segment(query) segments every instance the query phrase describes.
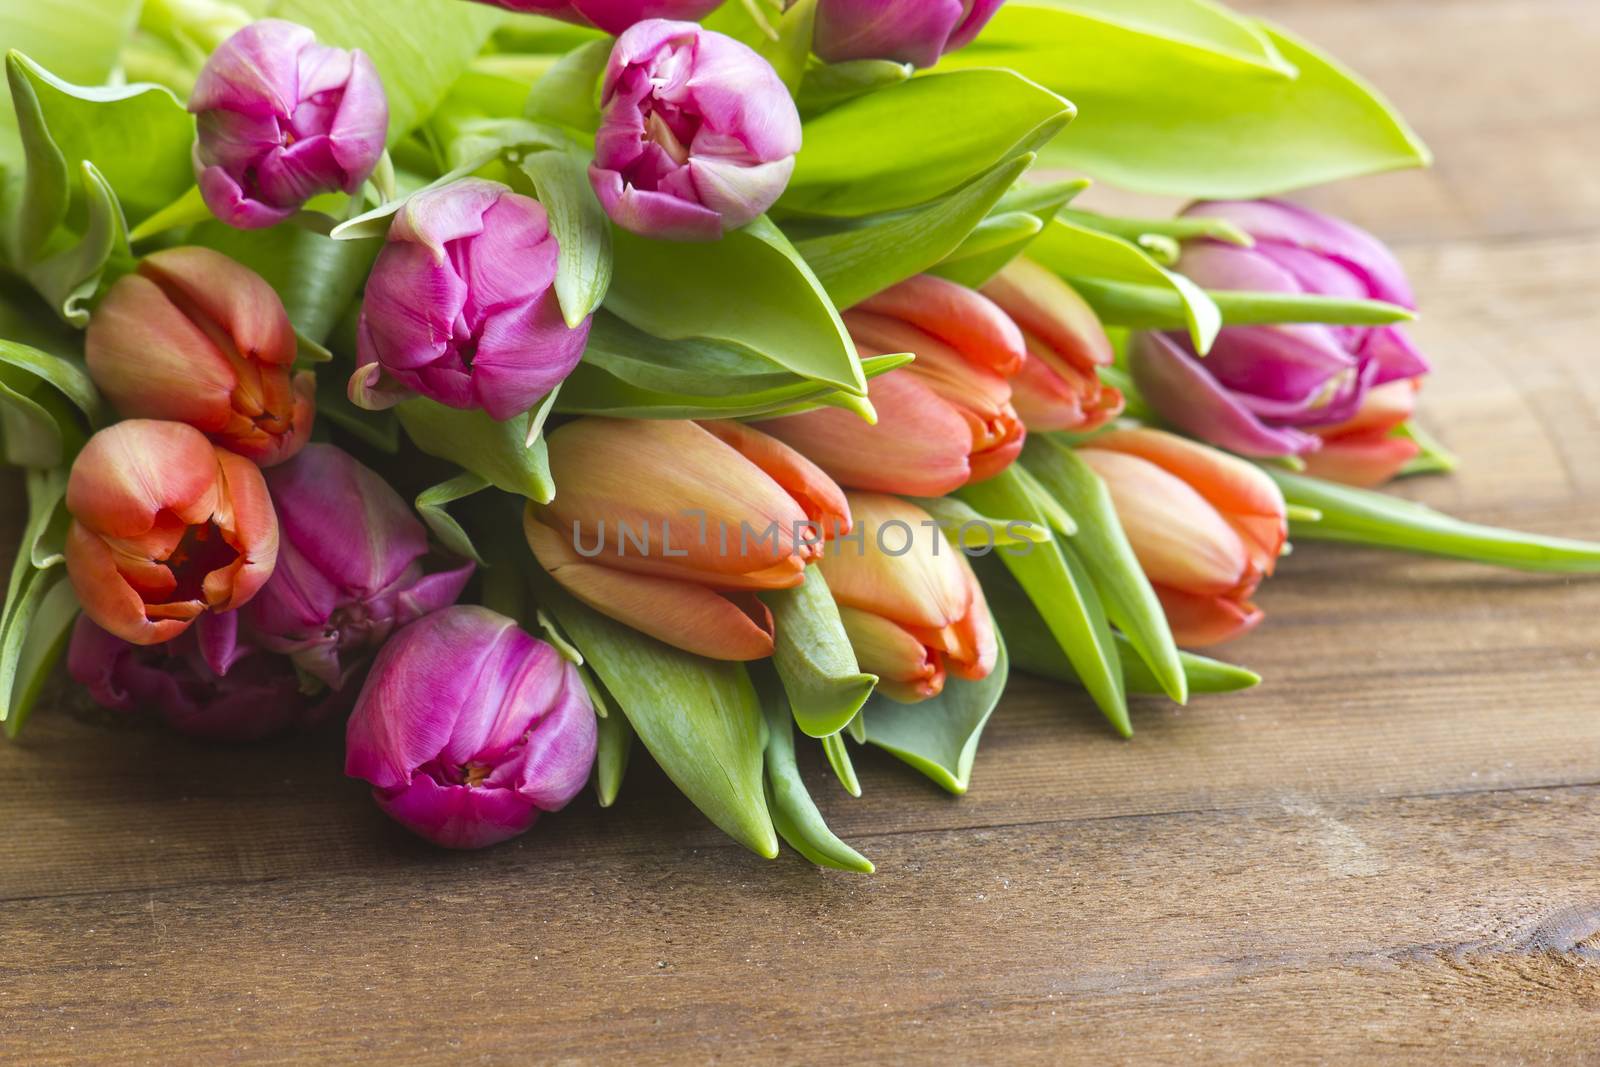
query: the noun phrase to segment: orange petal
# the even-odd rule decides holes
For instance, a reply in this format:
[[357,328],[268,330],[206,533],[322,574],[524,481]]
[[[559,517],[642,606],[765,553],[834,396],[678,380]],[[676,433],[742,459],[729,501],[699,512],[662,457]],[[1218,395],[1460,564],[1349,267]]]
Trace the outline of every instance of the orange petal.
[[1351,434],[1386,433],[1399,425],[1413,414],[1421,382],[1415,378],[1390,382],[1367,391],[1357,412],[1351,419],[1337,425],[1318,427],[1312,431],[1320,436],[1331,439]]
[[206,580],[208,598],[216,610],[234,610],[249,601],[271,576],[275,568],[279,546],[279,526],[265,481],[258,467],[247,459],[219,447],[214,450],[221,483],[220,504],[214,520],[227,541],[239,555],[225,578],[212,579],[221,572],[213,572]]
[[190,246],[164,250],[146,257],[139,265],[138,272],[158,285],[175,301],[215,324],[230,338],[242,356],[268,364],[287,366],[294,362],[297,346],[293,328],[278,294],[260,275],[229,257],[204,247]]
[[1025,349],[1020,331],[1012,320],[991,300],[976,291],[948,280],[930,275],[919,275],[898,284],[857,305],[860,310],[894,318],[910,324],[959,351],[970,362],[1004,376],[1014,373],[1025,358]]
[[1017,258],[982,288],[982,293],[991,299],[1021,327],[1025,334],[1032,334],[1060,358],[1081,370],[1092,371],[1095,366],[1110,366],[1114,359],[1113,347],[1098,317],[1081,295],[1052,271],[1028,259]]
[[1151,581],[1200,594],[1220,594],[1238,587],[1249,573],[1250,559],[1240,535],[1209,502],[1179,477],[1140,457],[1096,448],[1081,448],[1078,455],[1107,483],[1120,522],[1144,571]]
[[115,558],[104,540],[87,529],[77,520],[68,529],[65,552],[68,577],[85,612],[100,627],[126,641],[141,645],[157,644],[175,637],[186,629],[192,619],[173,618],[154,620],[148,618],[143,600],[118,571]]
[[599,612],[666,643],[692,653],[720,660],[748,661],[771,656],[773,647],[771,615],[753,618],[750,611],[762,607],[752,598],[743,598],[739,604],[700,585],[670,579],[622,572],[580,557],[561,534],[536,520],[530,507],[524,526],[529,545],[542,567],[573,596]]
[[1006,376],[970,359],[967,354],[916,327],[900,320],[860,311],[845,312],[844,319],[859,347],[869,351],[889,353],[910,351],[917,359],[904,370],[914,373],[949,402],[976,411],[983,417],[991,417],[1010,401],[1011,390]]
[[892,496],[855,492],[847,495],[858,527],[852,537],[835,542],[817,564],[838,604],[857,608],[891,620],[909,630],[937,631],[961,621],[972,607],[972,588],[967,581],[965,560],[945,539],[929,515],[916,505]]
[[120,422],[94,434],[76,458],[70,473],[66,499],[68,510],[91,531],[108,537],[133,538],[150,532],[162,510],[169,510],[187,525],[209,520],[216,506],[218,475],[214,448],[198,430],[183,423],[136,419]]
[[840,617],[862,670],[876,675],[880,678],[879,690],[903,703],[912,703],[938,695],[944,687],[945,672],[939,657],[917,637],[891,620],[857,608],[840,606]]
[[1206,647],[1227,641],[1247,633],[1261,621],[1264,615],[1253,603],[1225,596],[1198,596],[1158,585],[1155,589],[1178,644],[1190,648]]
[[1320,449],[1303,457],[1308,474],[1360,488],[1375,488],[1383,485],[1398,475],[1403,467],[1422,452],[1420,446],[1410,439],[1389,436],[1388,429],[1365,433],[1346,434],[1326,441]]
[[843,490],[814,463],[781,441],[746,424],[725,420],[703,421],[701,426],[752,462],[794,497],[810,520],[817,523],[826,535],[831,536],[836,531],[849,532],[851,519]]
[[972,434],[966,418],[908,370],[896,370],[869,381],[869,398],[878,414],[878,423],[871,427],[854,414],[835,408],[821,408],[799,415],[762,422],[760,428],[806,455],[842,486],[919,496],[941,496],[967,483],[971,475]]
[[1014,407],[1028,428],[1036,432],[1063,430],[1083,433],[1096,429],[1122,413],[1124,402],[1121,392],[1104,384],[1093,369],[1083,370],[1063,359],[1034,337],[1028,335],[1029,358],[1017,375],[1011,379]]

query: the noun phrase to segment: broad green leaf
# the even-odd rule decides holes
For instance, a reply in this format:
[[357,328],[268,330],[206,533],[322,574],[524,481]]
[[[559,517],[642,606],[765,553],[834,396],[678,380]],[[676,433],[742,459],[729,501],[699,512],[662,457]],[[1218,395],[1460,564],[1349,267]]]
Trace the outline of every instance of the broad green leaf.
[[1123,633],[1169,697],[1181,705],[1187,702],[1187,686],[1178,651],[1163,609],[1124,532],[1109,493],[1101,478],[1071,449],[1050,436],[1030,435],[1022,459],[1030,473],[1079,520],[1079,530],[1070,543],[1091,576],[1110,621]]
[[[106,82],[118,64],[119,56],[139,17],[142,0],[52,0],[48,4],[34,0],[18,0],[0,6],[0,48],[24,53],[58,76],[80,84],[91,85]],[[8,87],[0,85],[0,168],[8,168],[21,161]]]
[[1243,25],[1265,39],[1268,49],[1237,34],[1196,33],[1198,4],[1045,3],[1013,1],[1001,9],[975,43],[946,57],[938,70],[1004,66],[1076,101],[1084,115],[1070,133],[1041,151],[1046,164],[1078,170],[1123,187],[1151,193],[1204,198],[1246,198],[1428,162],[1428,151],[1383,98],[1363,81],[1294,37],[1261,23]]
[[743,346],[800,375],[864,398],[865,381],[853,344],[835,308],[812,271],[775,225],[763,218],[712,243],[684,243],[650,240],[619,229],[614,234],[615,267],[606,307],[637,328],[671,341],[702,337]]
[[[978,569],[988,604],[1007,642],[1013,666],[1022,672],[1081,687],[1082,683],[1072,665],[1020,585],[997,561],[979,561]],[[1179,658],[1190,694],[1226,693],[1250,688],[1260,683],[1261,677],[1248,669],[1180,650]],[[1130,694],[1165,695],[1161,685],[1122,634],[1115,634],[1127,690]]]
[[480,475],[468,471],[423,491],[415,499],[414,506],[437,540],[449,551],[483,566],[485,562],[469,536],[456,519],[447,512],[446,505],[477,493],[489,487],[489,482]]
[[544,439],[538,435],[548,408],[543,406],[501,423],[482,411],[453,409],[423,396],[401,401],[394,409],[409,438],[421,451],[450,461],[475,474],[500,490],[547,504],[555,496]]
[[878,677],[861,671],[832,596],[821,573],[814,567],[806,569],[804,582],[795,588],[764,592],[760,597],[773,613],[775,636],[774,664],[799,727],[810,737],[821,738],[837,734],[856,714],[871,695]]
[[951,676],[939,696],[914,704],[901,704],[877,694],[862,713],[867,741],[893,754],[953,794],[964,794],[970,786],[971,773],[982,731],[998,703],[1009,675],[1009,657],[1002,639],[996,666],[987,679],[975,682]]
[[927,202],[961,186],[1003,160],[1038,150],[1074,117],[1073,104],[1009,70],[968,70],[919,77],[848,101],[808,121],[804,129],[805,146],[779,205],[784,211],[837,216],[858,216],[899,210]]
[[92,162],[83,161],[79,165],[85,220],[81,235],[67,238],[70,243],[26,266],[23,273],[63,320],[79,328],[87,327],[91,304],[108,271],[118,264],[131,264],[125,220],[114,192]]
[[[994,555],[1024,588],[1099,707],[1119,733],[1130,735],[1120,659],[1109,632],[1098,595],[1072,557],[1070,549],[1059,541],[1000,550]],[[984,513],[1013,516],[1042,525],[1049,523],[1046,514],[1015,466],[993,478],[964,487],[957,495]]]
[[770,674],[760,672],[760,696],[767,727],[765,754],[766,794],[773,824],[785,842],[814,864],[862,873],[872,873],[875,867],[868,859],[835,836],[827,826],[805,786],[796,761],[791,717],[782,688]]
[[273,286],[283,301],[290,320],[300,334],[319,344],[326,342],[345,310],[357,299],[381,246],[376,242],[340,241],[288,223],[260,230],[238,230],[215,221],[195,227],[188,241],[215,249],[251,268]]
[[532,151],[522,158],[520,169],[534,185],[539,200],[547,210],[551,231],[560,246],[555,290],[567,325],[574,328],[598,309],[610,285],[612,273],[611,226],[588,181],[585,158],[570,150]]
[[1033,162],[1031,153],[999,163],[963,187],[924,206],[907,211],[862,219],[836,231],[796,239],[795,245],[838,307],[848,307],[933,266],[962,246],[998,200]]
[[269,14],[312,28],[321,43],[347,48],[359,47],[369,55],[383,83],[389,104],[389,142],[392,146],[435,110],[457,78],[466,70],[505,15],[490,6],[443,0],[407,0],[402,4],[387,4],[376,10],[367,0],[274,0]]
[[546,581],[541,584],[540,598],[578,648],[659,765],[686,796],[717,826],[760,856],[773,859],[779,850],[766,800],[763,777],[762,709],[744,664],[703,659],[661,643],[591,610]]
[[12,334],[4,317],[0,317],[0,329],[7,335],[0,338],[0,364],[47,384],[73,404],[89,426],[97,426],[104,419],[106,412],[102,400],[79,359],[54,354],[8,338]]
[[831,64],[815,62],[805,70],[797,96],[797,104],[803,116],[808,118],[855,97],[907,81],[915,71],[911,65],[892,61],[867,59]]
[[531,119],[553,122],[592,137],[601,120],[598,102],[601,80],[613,46],[611,38],[585,42],[560,58],[533,86],[526,101],[524,113]]
[[[66,524],[64,520],[65,468],[27,471],[25,482],[29,513],[13,563],[3,610],[0,614],[0,719],[22,718],[43,680],[23,670],[25,664],[34,674],[48,671],[55,644],[52,634],[61,613],[59,605],[63,593],[51,598],[52,588],[65,580],[57,566],[61,561]],[[18,723],[7,721],[13,735]],[[35,643],[32,655],[26,654],[29,643]]]
[[[1220,313],[1224,326],[1293,323],[1321,323],[1335,325],[1388,325],[1415,320],[1415,314],[1404,307],[1375,300],[1336,298],[1318,295],[1244,291],[1209,290],[1205,293]],[[1106,325],[1138,329],[1176,330],[1189,328],[1188,309],[1181,294],[1176,289],[1076,277],[1069,279]]]
[[1263,465],[1263,469],[1281,487],[1288,504],[1321,512],[1320,521],[1292,524],[1293,539],[1338,541],[1445,556],[1528,571],[1564,573],[1600,573],[1600,543],[1536,535],[1460,521],[1426,506],[1377,492],[1345,486]]
[[1152,286],[1172,292],[1182,305],[1185,324],[1198,352],[1208,352],[1222,324],[1221,314],[1208,295],[1189,279],[1161,266],[1142,249],[1128,241],[1075,224],[1058,216],[1027,247],[1028,256],[1062,276],[1073,280],[1085,278]]
[[1090,184],[1087,179],[1013,186],[979,227],[932,272],[972,288],[981,288],[1015,258],[1023,253],[1064,207]]
[[1210,0],[1025,0],[1033,6],[1057,8],[1099,18],[1133,31],[1215,52],[1236,61],[1259,66],[1268,71],[1290,75],[1295,72],[1254,21]]

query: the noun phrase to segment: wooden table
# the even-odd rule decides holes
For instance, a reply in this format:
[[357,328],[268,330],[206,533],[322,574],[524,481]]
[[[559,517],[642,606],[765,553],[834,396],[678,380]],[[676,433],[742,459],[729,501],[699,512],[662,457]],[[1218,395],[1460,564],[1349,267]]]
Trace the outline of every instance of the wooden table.
[[[831,824],[879,863],[875,878],[816,871],[791,855],[766,863],[724,840],[649,768],[634,767],[616,810],[602,814],[588,797],[520,841],[472,856],[435,852],[390,825],[342,774],[338,737],[227,751],[45,708],[20,744],[0,747],[0,1058],[9,1063],[468,1062],[642,1058],[811,1061],[882,1059],[1298,1062],[1336,1055],[1453,1062],[1594,1060],[1600,1043],[1600,582],[1510,575],[1462,564],[1303,545],[1261,596],[1270,624],[1230,651],[1269,679],[1249,695],[1138,706],[1134,741],[1117,741],[1077,692],[1021,679],[987,731],[969,796],[954,800],[882,755],[859,757],[867,795],[851,801],[813,764],[808,779]],[[1600,539],[1600,6],[1585,0],[1258,0],[1248,4],[1325,44],[1387,89],[1438,151],[1439,167],[1315,194],[1398,243],[1426,306],[1417,334],[1439,367],[1426,393],[1426,421],[1465,462],[1459,476],[1407,485],[1406,492],[1471,518]],[[6,483],[5,532],[15,540],[16,480]]]

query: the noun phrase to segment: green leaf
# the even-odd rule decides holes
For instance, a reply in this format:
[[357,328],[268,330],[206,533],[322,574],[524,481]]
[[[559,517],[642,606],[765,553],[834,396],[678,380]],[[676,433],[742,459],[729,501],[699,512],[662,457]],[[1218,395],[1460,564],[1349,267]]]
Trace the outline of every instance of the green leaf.
[[606,307],[637,328],[664,339],[708,338],[746,347],[782,367],[856,396],[865,397],[865,381],[851,338],[818,280],[785,236],[764,217],[711,243],[684,243],[650,240],[619,229],[614,234],[615,267]]
[[388,143],[392,146],[432,113],[479,52],[504,16],[494,8],[445,0],[407,0],[402,4],[389,4],[376,11],[368,0],[274,0],[268,14],[309,27],[321,43],[365,50],[377,70],[387,95],[390,119]]
[[850,100],[804,123],[804,148],[779,206],[785,211],[834,216],[859,216],[899,210],[924,203],[963,185],[1000,162],[1037,150],[1072,119],[1075,109],[1068,101],[1009,70],[969,70],[921,76]]
[[774,664],[800,727],[806,735],[820,739],[838,733],[856,714],[872,694],[878,677],[862,672],[839,615],[838,608],[821,573],[814,567],[806,569],[804,582],[795,588],[763,592],[760,597],[772,612],[775,626]]
[[[40,692],[66,648],[73,625],[81,609],[72,586],[63,574],[41,575],[36,580],[36,588],[44,590],[30,616],[20,612],[14,622],[23,633],[21,646],[17,653],[9,699],[0,716],[8,737],[14,739],[19,735],[37,702]],[[2,649],[0,656],[9,656],[9,649]]]
[[1528,571],[1562,573],[1600,573],[1600,543],[1536,535],[1465,522],[1416,503],[1368,490],[1353,488],[1263,465],[1262,469],[1280,486],[1289,505],[1317,510],[1322,516],[1318,522],[1292,524],[1291,534],[1294,539],[1338,541],[1445,556]]
[[1122,632],[1168,696],[1179,704],[1187,703],[1187,685],[1178,650],[1163,609],[1124,532],[1108,490],[1097,474],[1070,448],[1050,436],[1029,435],[1022,461],[1031,474],[1079,520],[1079,530],[1070,543],[1089,573],[1110,621]]
[[[1059,540],[1048,543],[1002,550],[994,554],[1025,590],[1042,615],[1048,629],[1111,724],[1125,737],[1131,734],[1122,679],[1121,662],[1109,631],[1099,597],[1071,553]],[[1015,466],[995,477],[964,487],[957,495],[985,513],[1011,515],[1043,526],[1049,523],[1045,513]]]
[[1199,353],[1208,352],[1222,324],[1221,313],[1208,295],[1189,279],[1163,267],[1141,248],[1120,238],[1084,227],[1057,217],[1027,247],[1028,256],[1067,279],[1086,278],[1151,286],[1171,292],[1182,306],[1185,325]]
[[[1303,42],[1261,23],[1248,23],[1199,0],[1128,3],[1045,3],[1013,1],[1000,10],[975,43],[946,57],[939,69],[1004,66],[1074,99],[1084,115],[1071,132],[1042,150],[1044,164],[1070,168],[1136,191],[1194,198],[1248,198],[1428,162],[1427,148],[1373,88]],[[1237,27],[1231,33],[1197,32],[1197,18],[1231,19]]]
[[501,423],[482,411],[453,409],[421,396],[402,401],[394,410],[411,441],[423,452],[451,461],[503,491],[547,504],[554,498],[555,488],[549,469],[547,449],[540,432],[549,410],[548,403]]
[[[0,6],[0,47],[24,53],[61,77],[83,85],[103,84],[117,67],[119,57],[139,18],[141,0],[53,0],[48,4],[37,2],[17,2]],[[0,84],[0,169],[11,167],[22,160],[8,88]]]
[[816,0],[736,0],[725,4],[700,20],[706,28],[728,35],[750,47],[770,63],[792,93],[798,90],[805,70],[812,40]]
[[317,418],[331,423],[364,443],[389,455],[398,453],[400,445],[400,425],[393,411],[370,411],[350,404],[342,377],[329,371],[317,375]]
[[1454,471],[1459,464],[1459,459],[1413,418],[1405,421],[1394,431],[1395,435],[1413,441],[1422,450],[1402,468],[1401,475],[1408,476],[1417,474],[1448,473]]
[[28,515],[8,583],[4,607],[0,614],[0,719],[6,719],[13,736],[52,663],[64,597],[70,601],[71,615],[77,612],[71,593],[51,595],[53,588],[65,580],[57,567],[61,563],[66,528],[64,498],[66,483],[66,469],[28,471],[25,482],[28,500]]
[[860,784],[841,732],[821,738],[826,758],[840,783],[849,795],[859,798],[862,792]]
[[193,228],[188,242],[213,248],[259,273],[277,292],[296,331],[318,344],[325,343],[347,308],[357,299],[381,246],[376,242],[340,241],[289,223],[259,230],[239,230],[214,221]]
[[[601,714],[597,721],[597,747],[595,769],[597,798],[602,807],[611,807],[618,796],[627,767],[635,735],[631,723],[625,714]],[[587,669],[580,667],[579,671],[585,678],[597,711],[605,706],[599,687],[590,680]]]
[[588,181],[585,158],[573,151],[549,150],[532,152],[523,157],[519,167],[532,183],[549,216],[551,231],[560,246],[555,290],[568,327],[576,327],[598,309],[610,285],[612,273],[611,226]]
[[1017,185],[1005,195],[987,219],[932,272],[972,288],[981,288],[1015,258],[1023,253],[1064,207],[1090,184],[1087,178],[1033,185]]
[[803,116],[808,118],[853,98],[909,80],[915,70],[911,65],[887,60],[866,59],[830,64],[818,62],[808,67],[804,73],[797,96],[797,104]]
[[995,668],[987,678],[975,682],[951,676],[940,695],[915,704],[900,704],[880,694],[869,703],[862,715],[867,741],[889,752],[957,796],[967,791],[981,734],[1003,692],[1009,673],[1009,655],[1002,639]]
[[[71,404],[82,417],[84,428],[93,428],[103,422],[106,412],[101,399],[79,358],[57,355],[5,337],[0,337],[0,380],[8,381],[15,387],[29,381],[35,381],[49,388]],[[0,318],[0,326],[8,336],[13,332],[4,320]],[[26,394],[33,394],[34,388],[25,388]]]
[[598,102],[601,80],[614,44],[610,37],[584,43],[563,56],[534,83],[526,102],[525,113],[528,118],[556,123],[592,137],[600,122]]
[[938,524],[944,536],[971,556],[986,555],[996,547],[1035,544],[1051,541],[1052,530],[1021,519],[1001,519],[983,515],[966,502],[954,497],[937,498],[906,498],[927,512]]
[[1255,240],[1229,220],[1207,217],[1135,218],[1116,217],[1089,211],[1065,210],[1061,216],[1072,223],[1138,243],[1140,239],[1149,236],[1164,236],[1180,241],[1207,238],[1242,247],[1253,247]]
[[873,873],[875,867],[868,859],[835,836],[827,826],[805,786],[797,765],[790,714],[782,688],[768,672],[759,672],[761,702],[767,725],[765,755],[766,793],[773,824],[786,843],[815,865],[862,873]]
[[920,208],[859,220],[857,224],[831,232],[797,239],[795,245],[838,307],[848,307],[935,265],[961,247],[997,201],[1030,165],[1034,157],[1029,153],[997,164],[967,185]]
[[774,858],[779,849],[767,805],[763,782],[762,709],[744,664],[709,660],[675,649],[599,614],[545,581],[540,586],[541,599],[585,658],[654,758],[681,791],[719,828],[762,857]]
[[440,544],[453,554],[472,560],[480,566],[486,564],[470,537],[455,518],[448,513],[446,505],[477,493],[489,487],[488,480],[473,472],[467,471],[420,493],[414,503],[417,511]]
[[[1378,326],[1414,321],[1416,315],[1404,307],[1375,300],[1337,298],[1307,294],[1212,290],[1205,293],[1219,310],[1224,326],[1299,323]],[[1069,279],[1106,325],[1137,329],[1171,330],[1188,328],[1187,309],[1182,296],[1173,289],[1076,277]]]

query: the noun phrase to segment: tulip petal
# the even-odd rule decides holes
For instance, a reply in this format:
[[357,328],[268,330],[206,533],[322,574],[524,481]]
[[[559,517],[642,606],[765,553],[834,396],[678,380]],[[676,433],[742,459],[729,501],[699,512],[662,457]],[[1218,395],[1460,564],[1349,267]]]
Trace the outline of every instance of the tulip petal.
[[851,518],[844,491],[815,464],[780,440],[745,424],[727,420],[701,421],[702,427],[756,465],[794,498],[810,521],[817,522],[828,537],[847,532],[851,529]]
[[1193,595],[1156,584],[1155,591],[1165,612],[1177,643],[1187,648],[1202,648],[1222,643],[1248,633],[1264,618],[1264,613],[1254,605],[1225,596]]
[[1338,435],[1327,440],[1322,449],[1306,458],[1306,474],[1361,488],[1376,488],[1385,484],[1398,475],[1407,464],[1421,453],[1420,444],[1408,438],[1390,436],[1387,430]]
[[918,702],[938,695],[943,690],[946,674],[940,656],[925,645],[923,641],[893,621],[861,609],[841,605],[839,614],[861,670],[879,676],[879,690],[904,703]]
[[1017,324],[993,301],[976,291],[935,275],[917,275],[863,301],[852,309],[904,322],[945,343],[972,364],[1004,377],[1016,373],[1026,358],[1026,346]]
[[959,551],[947,543],[933,519],[916,505],[889,495],[855,492],[847,494],[860,541],[838,541],[817,564],[838,604],[868,611],[909,629],[937,631],[961,621],[972,608],[972,592]]

